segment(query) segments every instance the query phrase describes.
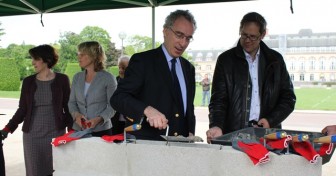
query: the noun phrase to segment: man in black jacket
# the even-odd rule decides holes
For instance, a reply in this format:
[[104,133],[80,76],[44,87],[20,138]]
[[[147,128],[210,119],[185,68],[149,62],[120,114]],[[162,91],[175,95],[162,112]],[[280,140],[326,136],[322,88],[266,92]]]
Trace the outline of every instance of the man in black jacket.
[[240,38],[236,47],[226,51],[219,56],[217,61],[213,78],[211,100],[209,106],[209,113],[210,129],[206,132],[208,143],[212,139],[227,133],[251,126],[255,127],[272,128],[281,128],[281,122],[287,118],[290,113],[294,110],[296,99],[291,81],[283,58],[281,54],[267,47],[262,40],[266,34],[266,21],[261,15],[255,12],[252,12],[245,15],[241,21],[240,26]]

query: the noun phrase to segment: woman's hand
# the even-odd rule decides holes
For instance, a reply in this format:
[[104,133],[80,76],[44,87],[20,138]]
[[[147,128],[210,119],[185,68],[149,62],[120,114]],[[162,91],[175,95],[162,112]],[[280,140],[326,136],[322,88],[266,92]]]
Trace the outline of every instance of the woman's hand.
[[86,121],[87,127],[90,128],[95,128],[99,123],[103,122],[103,118],[99,116],[98,116],[94,118]]

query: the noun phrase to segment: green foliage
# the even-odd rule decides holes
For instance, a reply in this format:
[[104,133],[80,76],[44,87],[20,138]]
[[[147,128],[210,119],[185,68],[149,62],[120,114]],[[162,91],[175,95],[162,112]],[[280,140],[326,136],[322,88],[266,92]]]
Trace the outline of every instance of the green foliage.
[[[127,39],[126,41],[128,44],[125,48],[125,54],[129,55],[130,56],[134,54],[135,53],[146,51],[152,49],[152,39],[151,37],[135,35]],[[155,48],[159,46],[160,46],[161,42],[155,42]]]
[[60,59],[57,63],[53,68],[53,71],[57,72],[64,73],[67,66],[68,61],[63,59]]
[[80,35],[82,42],[87,41],[97,41],[101,44],[105,51],[109,46],[109,45],[111,38],[106,30],[103,29],[99,27],[95,26],[86,26],[80,33]]
[[82,41],[80,36],[77,34],[73,32],[63,32],[65,33],[61,34],[59,41],[60,45],[61,45],[59,55],[60,53],[60,58],[61,58],[70,62],[74,62],[77,61],[77,45]]
[[20,76],[16,63],[14,59],[0,59],[0,90],[5,91],[18,91],[20,88],[20,84],[21,84],[20,80]]
[[73,32],[66,32],[62,34],[61,35],[59,42],[61,46],[61,50],[60,54],[62,58],[71,62],[75,62],[77,58],[77,47],[81,42],[90,41],[98,41],[102,46],[105,52],[107,59],[106,64],[108,67],[117,64],[117,60],[120,55],[120,51],[115,48],[115,44],[111,42],[111,38],[106,30],[96,26],[87,26],[79,33],[81,34],[77,34]]
[[64,73],[69,77],[70,81],[71,82],[72,82],[73,76],[77,73],[81,71],[81,69],[78,64],[79,63],[68,63]]
[[117,63],[117,60],[120,52],[115,48],[115,44],[111,42],[111,38],[108,32],[105,30],[99,27],[95,26],[87,26],[81,31],[80,35],[82,39],[83,43],[85,41],[98,41],[102,46],[105,52],[107,58],[106,63],[107,67],[118,64]]
[[[20,74],[20,78],[21,80],[28,75],[27,69],[26,68],[30,66],[31,66],[31,61],[30,56],[28,52],[28,50],[36,46],[32,45],[26,45],[24,44],[20,45],[14,44],[10,44],[8,47],[0,52],[0,57],[5,58],[13,58],[15,59],[15,63]],[[27,63],[27,59],[30,63],[27,66],[26,62]]]
[[114,66],[110,67],[106,70],[116,77],[120,74],[119,73],[118,66]]
[[[125,54],[131,56],[135,53],[137,53],[149,50],[153,48],[152,45],[152,39],[151,37],[135,35],[131,37],[130,37],[126,40],[128,44],[125,48]],[[188,55],[185,51],[181,56],[187,59],[193,64],[194,64],[192,61],[192,57],[188,56]],[[161,42],[155,42],[155,48],[159,47],[161,44]]]

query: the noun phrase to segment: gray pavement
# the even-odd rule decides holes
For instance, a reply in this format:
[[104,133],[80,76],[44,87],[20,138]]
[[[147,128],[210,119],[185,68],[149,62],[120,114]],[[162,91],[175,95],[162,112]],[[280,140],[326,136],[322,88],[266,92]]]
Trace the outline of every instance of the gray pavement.
[[[332,124],[336,124],[336,112],[332,111],[294,111],[283,123],[283,129],[306,131],[319,132],[324,126]],[[13,134],[9,134],[8,138],[4,142],[4,146],[3,146],[5,158],[6,166],[6,170],[7,176],[20,176],[25,175],[25,170],[23,153],[21,124]],[[7,124],[8,120],[12,117],[16,110],[18,106],[18,99],[6,99],[0,98],[0,114],[6,114],[4,115],[0,115],[0,128]],[[197,121],[196,126],[196,135],[202,137],[205,141],[205,133],[208,128],[209,123],[208,118],[208,109],[204,107],[196,107],[195,112]],[[322,170],[322,176],[336,176],[336,156],[334,155],[328,164],[323,165]]]

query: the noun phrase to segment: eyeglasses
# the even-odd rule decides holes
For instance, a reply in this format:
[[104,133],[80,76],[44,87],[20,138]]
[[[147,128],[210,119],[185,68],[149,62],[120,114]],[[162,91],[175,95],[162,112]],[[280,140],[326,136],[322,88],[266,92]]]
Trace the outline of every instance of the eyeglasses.
[[170,26],[169,28],[174,34],[177,39],[182,40],[184,39],[189,43],[193,41],[193,37],[191,36],[187,36],[183,33],[178,31],[174,31]]
[[259,36],[244,34],[239,35],[241,36],[241,39],[246,40],[247,38],[252,41],[255,41],[259,39],[260,35]]

